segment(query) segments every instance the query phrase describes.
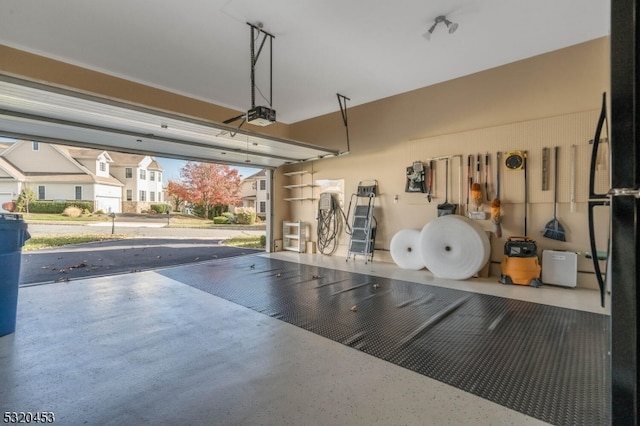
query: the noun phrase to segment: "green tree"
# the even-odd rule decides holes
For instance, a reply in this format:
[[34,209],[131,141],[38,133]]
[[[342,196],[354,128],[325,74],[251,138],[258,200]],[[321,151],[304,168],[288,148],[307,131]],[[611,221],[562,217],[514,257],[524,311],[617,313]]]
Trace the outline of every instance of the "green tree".
[[22,212],[29,213],[29,204],[37,199],[34,191],[30,187],[26,187],[22,189],[19,195],[16,203],[17,211]]

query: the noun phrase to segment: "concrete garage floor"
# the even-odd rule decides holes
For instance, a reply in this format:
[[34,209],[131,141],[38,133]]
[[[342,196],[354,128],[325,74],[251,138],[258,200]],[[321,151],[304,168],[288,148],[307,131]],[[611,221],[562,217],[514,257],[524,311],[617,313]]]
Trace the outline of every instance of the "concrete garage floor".
[[[536,425],[545,423],[382,360],[188,286],[152,271],[89,279],[19,289],[17,333],[0,338],[0,411],[53,412],[59,425],[207,425],[211,424],[246,425],[375,425],[403,424],[414,425]],[[272,257],[456,288],[488,293],[498,292],[503,296],[602,313],[596,291],[572,290],[546,286],[539,289],[498,285],[495,278],[460,282],[434,279],[424,271],[403,271],[390,264],[353,262],[345,263],[343,259],[293,253],[275,253]],[[178,267],[188,275],[190,266]]]

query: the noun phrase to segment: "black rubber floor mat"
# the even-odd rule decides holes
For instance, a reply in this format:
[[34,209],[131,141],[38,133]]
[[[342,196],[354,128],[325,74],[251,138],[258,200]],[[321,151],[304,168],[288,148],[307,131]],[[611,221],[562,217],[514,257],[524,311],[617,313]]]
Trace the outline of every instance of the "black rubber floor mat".
[[409,282],[328,269],[253,256],[164,271],[159,273],[209,293],[297,326],[551,424],[564,425],[602,425],[610,423],[609,320],[608,316]]

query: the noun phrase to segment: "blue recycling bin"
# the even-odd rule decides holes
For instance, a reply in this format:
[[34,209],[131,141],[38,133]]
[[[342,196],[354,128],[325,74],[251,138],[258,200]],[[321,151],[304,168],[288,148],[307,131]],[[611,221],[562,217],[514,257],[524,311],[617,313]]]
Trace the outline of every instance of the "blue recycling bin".
[[15,332],[19,281],[21,261],[21,254],[22,248],[25,242],[30,236],[27,230],[27,225],[19,214],[0,214],[0,337]]

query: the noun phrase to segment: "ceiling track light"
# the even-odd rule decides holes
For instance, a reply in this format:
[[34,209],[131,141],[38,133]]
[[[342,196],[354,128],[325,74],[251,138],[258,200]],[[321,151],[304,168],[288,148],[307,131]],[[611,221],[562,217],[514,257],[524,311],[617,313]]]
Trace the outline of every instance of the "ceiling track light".
[[439,15],[441,16],[436,17],[434,22],[427,32],[423,34],[423,37],[428,40],[430,40],[431,36],[438,24],[443,23],[447,26],[449,34],[453,33],[458,29],[458,24],[451,21],[447,19],[444,15]]

